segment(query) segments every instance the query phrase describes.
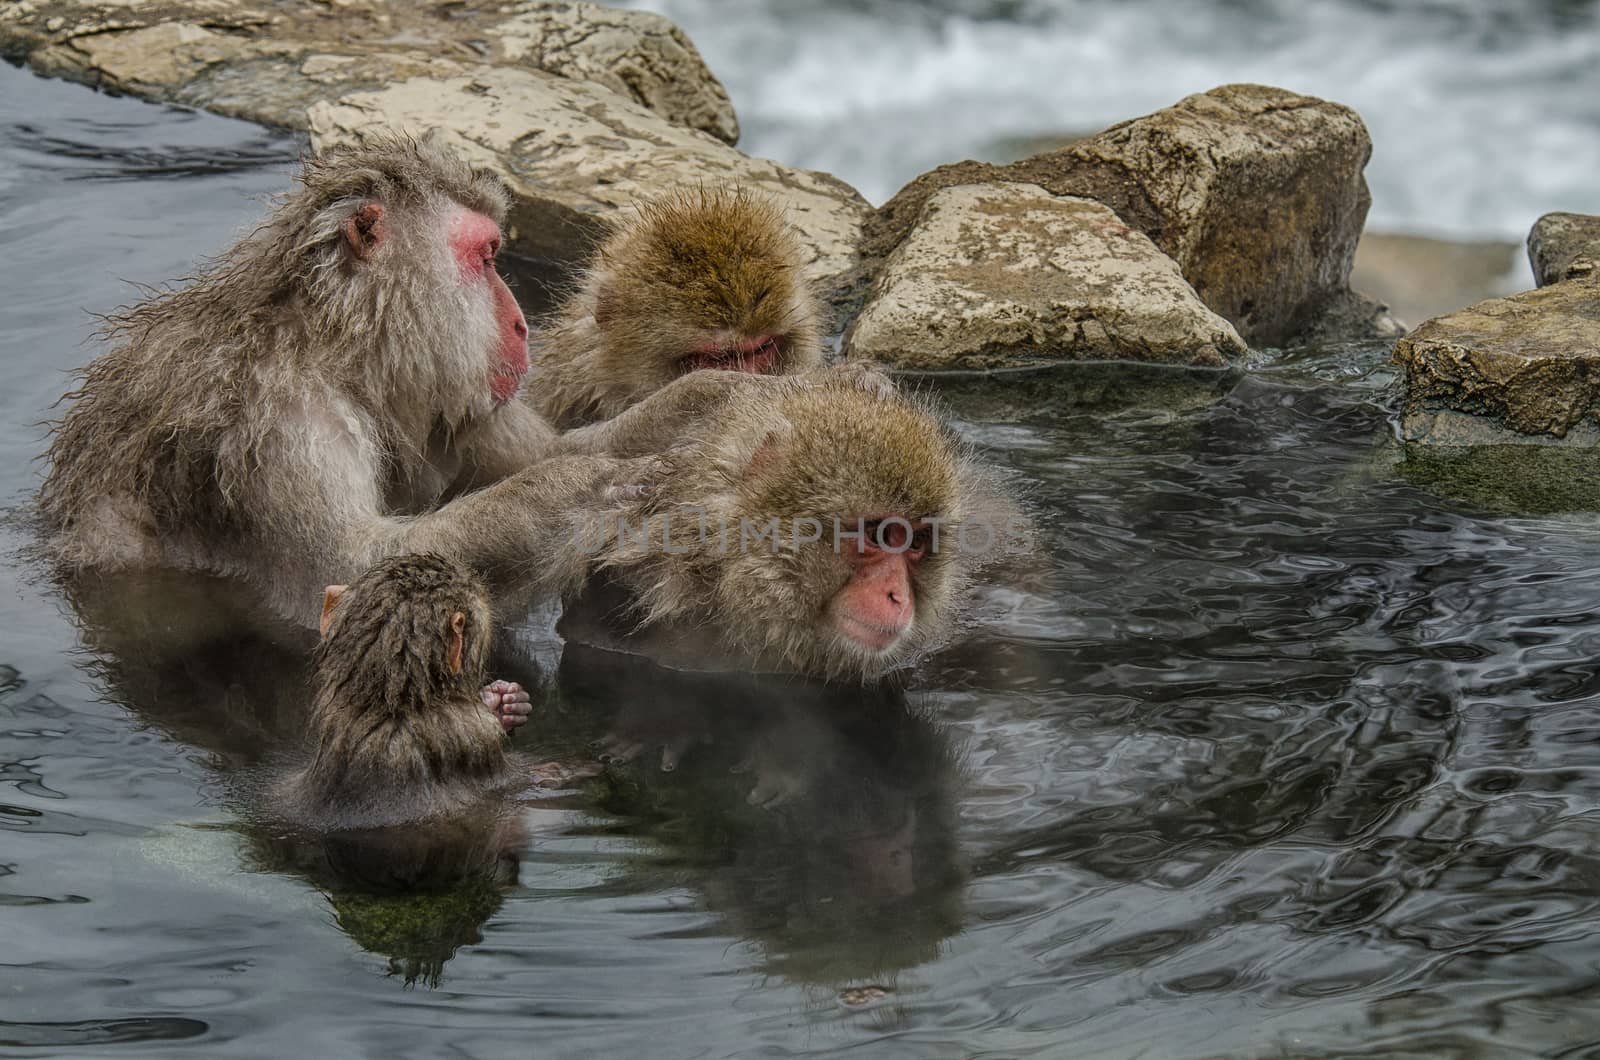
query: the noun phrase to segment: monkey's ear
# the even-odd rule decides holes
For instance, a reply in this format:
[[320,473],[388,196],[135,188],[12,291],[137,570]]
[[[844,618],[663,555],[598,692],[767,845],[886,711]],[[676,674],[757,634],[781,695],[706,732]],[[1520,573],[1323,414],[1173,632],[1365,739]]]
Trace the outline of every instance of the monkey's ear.
[[465,613],[458,611],[452,614],[450,622],[451,628],[451,633],[448,657],[450,670],[454,674],[459,674],[463,666]]
[[348,585],[330,585],[325,588],[319,626],[319,636],[326,636],[332,620],[332,612],[348,588]]
[[343,231],[346,241],[355,257],[360,260],[367,260],[376,248],[388,235],[383,221],[385,210],[380,203],[366,203],[359,207],[343,224]]

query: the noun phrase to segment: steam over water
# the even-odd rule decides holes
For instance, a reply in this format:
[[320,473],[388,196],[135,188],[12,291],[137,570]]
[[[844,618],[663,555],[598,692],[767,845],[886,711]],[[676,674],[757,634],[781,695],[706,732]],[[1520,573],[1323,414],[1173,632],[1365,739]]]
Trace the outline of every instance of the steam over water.
[[835,173],[879,203],[910,178],[938,164],[970,157],[1009,160],[1027,138],[1087,133],[1226,82],[1265,82],[1344,103],[1360,111],[1373,136],[1371,228],[1467,238],[1522,238],[1537,215],[1557,209],[1600,213],[1600,8],[1591,0],[1038,0],[827,0],[644,0],[683,26],[732,94],[748,152]]

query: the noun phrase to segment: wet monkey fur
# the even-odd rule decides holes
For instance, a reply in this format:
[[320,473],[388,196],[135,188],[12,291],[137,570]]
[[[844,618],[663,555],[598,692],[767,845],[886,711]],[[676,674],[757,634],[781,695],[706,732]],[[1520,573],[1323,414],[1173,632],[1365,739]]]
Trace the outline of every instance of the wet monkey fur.
[[616,221],[571,292],[535,340],[536,360],[528,400],[553,423],[566,429],[612,417],[685,374],[704,368],[780,376],[819,365],[822,351],[816,301],[805,279],[802,249],[776,206],[752,192],[738,187],[698,188],[675,192]]
[[320,641],[313,656],[311,733],[314,749],[310,764],[281,784],[276,801],[280,816],[316,827],[374,827],[457,813],[529,776],[501,739],[508,718],[485,705],[508,694],[526,704],[526,693],[501,681],[485,686],[485,667],[493,627],[486,585],[466,568],[439,555],[396,556],[380,562],[348,586],[328,586],[324,598]]
[[775,381],[732,396],[698,426],[692,440],[666,453],[653,491],[595,534],[595,567],[633,597],[626,613],[638,631],[666,630],[760,668],[850,679],[874,679],[943,643],[959,622],[973,576],[987,565],[1026,545],[1029,528],[992,473],[921,402],[896,392],[878,375],[829,369]]

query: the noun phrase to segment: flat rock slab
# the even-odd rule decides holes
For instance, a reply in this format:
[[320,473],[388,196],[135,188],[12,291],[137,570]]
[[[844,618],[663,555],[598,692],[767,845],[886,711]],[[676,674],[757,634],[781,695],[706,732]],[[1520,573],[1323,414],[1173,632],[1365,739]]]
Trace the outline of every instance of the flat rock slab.
[[1544,286],[1569,280],[1600,277],[1600,216],[1556,212],[1544,215],[1534,224],[1527,241],[1527,251],[1537,285]]
[[678,188],[734,182],[774,199],[796,231],[807,258],[807,277],[827,301],[842,305],[858,285],[860,227],[870,208],[855,190],[830,176],[749,157],[705,134],[673,124],[597,85],[566,81],[538,71],[493,67],[458,76],[414,78],[312,105],[308,116],[315,151],[334,143],[358,141],[380,130],[399,129],[420,135],[432,129],[471,161],[491,167],[507,179],[515,197],[511,218],[513,244],[524,253],[563,260],[578,258],[592,246],[602,216]]
[[1202,304],[1173,261],[1105,205],[1087,199],[1055,196],[1039,186],[1015,182],[947,187],[928,197],[919,221],[884,264],[864,309],[845,339],[845,355],[914,370],[984,370],[1074,360],[1122,360],[1220,367],[1246,349],[1233,327]]
[[1282,345],[1313,331],[1332,309],[1346,337],[1393,336],[1399,330],[1376,303],[1361,302],[1347,289],[1353,258],[1371,198],[1362,173],[1372,146],[1360,117],[1351,108],[1264,85],[1230,85],[1187,98],[1172,107],[1112,127],[1063,148],[1004,166],[969,161],[935,169],[911,182],[879,210],[868,224],[865,251],[870,263],[888,256],[917,224],[926,201],[942,187],[1009,181],[1036,185],[1055,195],[1089,198],[1105,204],[1177,262],[1185,278],[1208,307],[1232,323],[1240,336],[1253,345]]
[[1404,368],[1406,394],[1401,429],[1406,440],[1442,445],[1533,443],[1593,446],[1600,443],[1600,282],[1567,282],[1481,303],[1426,323],[1398,343],[1393,359]]

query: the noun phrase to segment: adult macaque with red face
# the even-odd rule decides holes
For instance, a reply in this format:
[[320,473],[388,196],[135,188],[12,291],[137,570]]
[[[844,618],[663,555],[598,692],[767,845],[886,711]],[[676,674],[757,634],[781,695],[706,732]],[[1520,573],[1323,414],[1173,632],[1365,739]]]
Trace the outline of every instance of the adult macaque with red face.
[[[948,638],[974,572],[1019,544],[1027,530],[1012,505],[959,441],[927,410],[869,374],[826,369],[735,393],[696,428],[693,440],[667,453],[654,492],[591,533],[598,567],[634,596],[630,613],[642,633],[682,634],[666,653],[674,663],[706,662],[867,680],[909,662]],[[565,630],[580,639],[581,612]]]
[[567,525],[574,513],[635,477],[637,468],[599,455],[643,416],[657,432],[672,413],[640,408],[632,418],[561,437],[517,396],[528,365],[527,322],[495,266],[507,196],[498,181],[430,144],[386,137],[307,161],[296,191],[251,235],[229,250],[187,287],[155,296],[111,317],[106,333],[117,345],[89,366],[53,439],[38,506],[58,557],[68,569],[170,566],[242,574],[260,583],[284,612],[311,621],[310,599],[326,583],[347,581],[382,556],[431,550],[469,564],[497,584],[514,577],[520,590],[554,590],[582,572]]

